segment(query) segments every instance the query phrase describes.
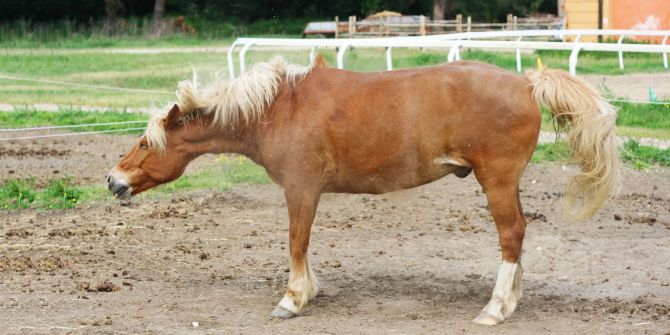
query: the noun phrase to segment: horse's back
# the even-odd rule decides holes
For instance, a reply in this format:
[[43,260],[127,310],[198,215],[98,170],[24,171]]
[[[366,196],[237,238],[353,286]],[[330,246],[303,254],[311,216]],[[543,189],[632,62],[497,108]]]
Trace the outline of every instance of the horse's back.
[[381,193],[420,185],[439,178],[455,170],[455,165],[438,163],[447,157],[466,165],[476,165],[476,153],[486,152],[497,156],[496,146],[501,143],[522,141],[529,136],[516,134],[534,128],[539,129],[539,113],[536,105],[532,100],[526,79],[493,66],[475,62],[455,62],[450,64],[411,69],[373,73],[361,73],[325,68],[314,69],[293,91],[281,98],[290,109],[286,122],[288,141],[302,144],[309,141],[309,149],[315,153],[314,157],[324,161],[334,192],[349,192]]

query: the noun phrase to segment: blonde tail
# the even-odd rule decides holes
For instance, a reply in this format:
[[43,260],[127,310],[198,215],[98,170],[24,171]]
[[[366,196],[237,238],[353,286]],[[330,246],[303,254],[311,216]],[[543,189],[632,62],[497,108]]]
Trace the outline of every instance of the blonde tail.
[[621,163],[618,153],[615,132],[616,110],[593,87],[583,80],[573,76],[564,71],[545,69],[529,73],[525,76],[531,81],[533,98],[549,108],[562,128],[567,128],[568,142],[574,157],[581,166],[581,171],[569,183],[565,197],[567,217],[574,220],[590,218],[602,207],[607,200],[617,194],[621,187]]

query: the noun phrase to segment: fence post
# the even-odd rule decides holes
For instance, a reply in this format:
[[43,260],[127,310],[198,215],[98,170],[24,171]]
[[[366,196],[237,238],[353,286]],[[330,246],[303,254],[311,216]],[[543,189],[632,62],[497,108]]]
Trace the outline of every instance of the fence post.
[[390,35],[390,31],[391,17],[389,16],[387,16],[386,20],[385,35],[388,36]]
[[456,60],[460,60],[460,47],[462,43],[460,40],[459,40],[454,43],[450,49],[449,54],[448,52],[447,62],[452,62]]
[[348,44],[344,44],[340,46],[337,55],[337,65],[338,69],[344,69],[344,56],[349,46]]
[[473,17],[469,16],[467,18],[467,32],[471,32],[472,30],[472,18]]
[[463,32],[462,22],[463,24],[462,14],[457,14],[456,19],[456,26],[458,34]]
[[387,47],[386,52],[387,70],[390,71],[393,69],[392,58],[392,47]]
[[513,15],[508,13],[506,22],[507,24],[507,30],[512,30],[513,19]]
[[241,76],[246,70],[245,61],[245,57],[246,53],[250,47],[255,43],[252,42],[247,42],[242,48],[239,54],[239,58],[240,74]]
[[[667,52],[664,51],[663,54],[664,68],[667,69],[668,69],[668,56]],[[666,45],[666,43],[670,35],[666,35],[663,39],[662,41],[662,45]]]
[[578,42],[574,42],[575,45],[570,55],[569,60],[569,71],[571,75],[576,76],[576,68],[578,60],[578,56],[580,49],[581,51],[582,45]]
[[[522,69],[521,58],[521,54],[520,50],[517,45],[517,47],[515,50],[516,62],[516,66],[517,72],[521,73]],[[519,36],[516,41],[519,42],[522,40],[523,36]]]
[[239,41],[235,40],[228,50],[227,57],[229,70],[229,74],[230,80],[236,79],[235,78],[235,69],[233,57],[234,50],[237,45],[238,45],[238,42]]
[[425,17],[426,16],[422,15],[420,17],[420,31],[419,31],[421,36],[425,36],[426,34],[426,26]]
[[[619,66],[621,70],[624,70],[623,55],[623,51],[620,49],[618,53],[619,62]],[[625,36],[623,33],[619,38],[617,43],[619,47],[620,48]]]
[[357,32],[356,24],[357,20],[357,18],[354,14],[354,16],[352,16],[352,21],[353,33],[356,34]]
[[352,20],[352,16],[349,16],[348,19],[348,32],[349,38],[351,38],[353,33]]
[[339,36],[339,16],[335,16],[335,29],[334,38],[336,38],[336,40]]
[[517,28],[517,16],[514,16],[513,19],[513,30],[515,30],[516,32]]

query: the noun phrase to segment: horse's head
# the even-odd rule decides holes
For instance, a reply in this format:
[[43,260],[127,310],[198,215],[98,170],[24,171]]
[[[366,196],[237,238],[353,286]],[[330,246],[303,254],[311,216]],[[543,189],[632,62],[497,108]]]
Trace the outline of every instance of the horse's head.
[[118,198],[127,201],[134,195],[159,185],[176,179],[181,176],[189,162],[199,155],[198,148],[195,148],[192,140],[194,136],[193,132],[198,132],[202,125],[187,128],[181,118],[179,107],[174,105],[165,118],[155,120],[155,124],[150,124],[145,135],[141,136],[138,142],[108,174],[107,179],[109,190]]

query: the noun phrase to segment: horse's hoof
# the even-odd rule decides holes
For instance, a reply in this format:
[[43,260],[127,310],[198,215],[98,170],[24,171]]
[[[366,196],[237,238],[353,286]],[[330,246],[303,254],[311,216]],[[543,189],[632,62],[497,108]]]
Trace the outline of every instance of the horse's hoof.
[[278,306],[272,311],[272,317],[282,319],[288,319],[293,317],[297,314],[295,314],[282,307]]
[[496,325],[500,323],[505,320],[501,320],[483,311],[473,320],[473,323],[484,325],[492,326]]

